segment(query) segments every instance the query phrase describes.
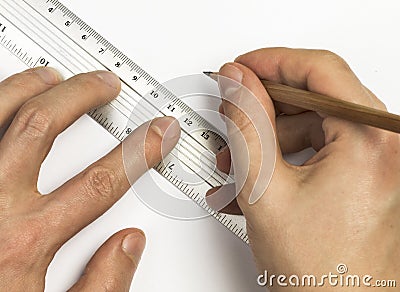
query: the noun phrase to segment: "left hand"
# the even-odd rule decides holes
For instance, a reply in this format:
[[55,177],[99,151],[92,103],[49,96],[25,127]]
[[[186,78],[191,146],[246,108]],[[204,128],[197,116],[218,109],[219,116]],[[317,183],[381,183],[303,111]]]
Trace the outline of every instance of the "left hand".
[[[46,271],[56,252],[69,239],[109,209],[130,187],[123,164],[121,145],[50,194],[43,196],[37,191],[37,181],[41,165],[48,153],[55,138],[80,116],[92,109],[108,102],[117,96],[120,90],[120,82],[117,76],[109,72],[103,71],[81,74],[63,82],[55,70],[48,68],[37,68],[15,75],[0,83],[0,129],[8,128],[0,142],[0,291],[39,291],[44,289]],[[128,291],[135,271],[145,245],[144,233],[136,229],[125,229],[115,234],[103,244],[90,261],[81,279],[72,287],[71,291]],[[139,127],[127,138],[125,146],[132,150],[129,173],[131,180],[136,180],[149,168],[161,160],[161,142],[164,137],[163,154],[173,148],[180,136],[180,126],[174,119],[166,117],[154,120]]]

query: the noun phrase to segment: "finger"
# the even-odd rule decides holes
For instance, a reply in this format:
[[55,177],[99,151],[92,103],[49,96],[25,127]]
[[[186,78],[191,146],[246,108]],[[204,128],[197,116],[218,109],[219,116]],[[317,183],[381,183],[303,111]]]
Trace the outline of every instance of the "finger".
[[231,156],[229,148],[226,145],[221,151],[217,153],[216,158],[217,163],[216,164],[217,169],[227,174],[229,174],[231,166]]
[[[345,61],[340,57],[335,54],[328,51],[295,49],[279,48],[271,48],[254,51],[241,56],[235,60],[240,63],[249,67],[261,78],[285,84],[294,87],[305,89],[322,94],[347,101],[383,110],[386,109],[383,103],[374,95],[364,87]],[[324,130],[327,143],[339,140],[342,137],[340,144],[348,146],[355,141],[354,136],[359,134],[360,139],[365,139],[364,133],[376,133],[377,129],[373,129],[373,131],[365,130],[369,127],[336,118],[331,117],[324,121]]]
[[237,201],[237,199],[234,199],[232,202],[225,207],[219,211],[221,213],[233,215],[243,215],[243,213]]
[[294,87],[308,90],[352,102],[364,105],[382,109],[382,103],[374,96],[367,91],[345,61],[340,57],[330,51],[313,50],[278,48],[268,48],[254,51],[238,57],[235,61],[248,67],[256,73],[260,78],[288,85]]
[[115,234],[106,241],[98,250],[89,262],[85,269],[83,274],[79,280],[69,291],[129,291],[133,276],[136,270],[145,247],[145,237],[142,231],[135,229],[125,229]]
[[288,115],[293,115],[305,112],[308,110],[304,109],[294,106],[288,104],[275,101],[274,102],[275,109],[276,113],[276,116],[278,116],[283,113],[283,114]]
[[24,103],[29,99],[47,90],[61,82],[62,78],[56,70],[46,67],[40,67],[38,68],[30,69],[10,77],[0,83],[0,128],[3,128],[7,121],[11,119],[22,105]]
[[50,218],[58,218],[49,223],[54,231],[52,238],[55,246],[67,240],[101,215],[120,199],[134,182],[150,168],[157,164],[167,152],[171,151],[179,139],[180,135],[180,127],[178,121],[170,117],[164,117],[146,123],[139,127],[120,145],[104,157],[92,165],[49,195],[46,210]]
[[306,112],[294,115],[284,115],[278,116],[276,120],[277,128],[277,133],[278,139],[282,153],[286,154],[289,153],[295,153],[311,147],[318,152],[325,144],[325,137],[322,126],[322,118],[314,112],[307,111]]
[[[281,115],[276,118],[277,131],[276,131],[280,147],[283,154],[294,153],[298,152],[310,147],[317,151],[319,151],[325,144],[325,137],[322,126],[322,118],[314,112],[307,111],[307,112],[294,115]],[[227,174],[230,172],[231,162],[230,152],[228,147],[224,147],[216,156],[217,162],[216,166],[221,171]]]
[[[227,214],[236,215],[243,215],[243,213],[235,197],[229,204],[218,210],[217,207],[213,206],[213,200],[208,199],[213,196],[217,192],[219,191],[221,187],[217,187],[210,189],[206,194],[206,201],[209,207],[216,211]],[[233,194],[229,194],[230,197]]]
[[[314,112],[306,111],[299,114],[287,115],[281,115],[276,118],[277,135],[280,147],[283,154],[298,152],[307,148],[311,147],[318,152],[325,144],[325,136],[322,127],[322,118]],[[230,170],[231,165],[230,152],[228,147],[224,147],[216,156],[217,160],[217,168],[221,171],[228,174]],[[222,104],[220,111],[223,114]]]
[[[238,197],[239,204],[244,212],[243,208],[246,204],[255,202],[265,192],[273,173],[277,179],[282,173],[286,171],[287,166],[284,162],[280,151],[275,144],[274,130],[269,128],[269,123],[276,131],[275,122],[275,116],[274,107],[268,94],[257,76],[248,68],[240,64],[235,63],[231,63],[223,66],[218,74],[240,82],[243,86],[237,94],[230,88],[221,88],[222,95],[237,95],[232,98],[237,100],[231,102],[229,98],[223,101],[224,112],[227,118],[231,123],[227,122],[228,137],[230,150],[232,155],[232,162],[235,173],[235,178],[237,190],[241,192]],[[267,133],[261,137],[262,131]],[[268,122],[268,116],[272,118]]]
[[[32,189],[36,189],[36,184],[39,171],[41,165],[52,145],[54,138],[81,116],[90,110],[94,108],[110,101],[117,96],[120,90],[120,82],[118,77],[113,73],[102,71],[89,73],[78,75],[47,91],[42,94],[31,99],[22,106],[18,112],[0,144],[0,152],[8,159],[1,159],[1,164],[5,169],[10,171],[9,175],[15,176],[15,173],[19,173],[18,177],[13,177],[13,182],[19,188],[26,187]],[[15,159],[10,159],[10,157],[15,157]]]

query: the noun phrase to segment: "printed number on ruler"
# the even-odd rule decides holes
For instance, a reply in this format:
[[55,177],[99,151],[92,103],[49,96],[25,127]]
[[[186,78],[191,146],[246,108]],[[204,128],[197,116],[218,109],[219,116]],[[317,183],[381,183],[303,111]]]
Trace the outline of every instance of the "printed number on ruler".
[[[189,149],[188,154],[192,156],[186,159],[176,155],[176,151],[167,156],[163,163],[158,164],[155,169],[215,218],[244,241],[248,243],[244,218],[218,213],[208,207],[204,199],[204,191],[221,183],[220,177],[227,177],[217,170],[211,174],[211,178],[198,185],[186,185],[184,177],[178,177],[179,170],[171,169],[171,163],[178,166],[182,163],[191,169],[192,163],[198,159],[200,153],[205,150],[215,155],[226,143],[217,130],[188,106],[147,73],[140,67],[106,40],[59,2],[55,0],[1,0],[0,5],[0,44],[15,55],[29,67],[42,66],[51,66],[56,68],[67,78],[79,73],[97,70],[111,70],[119,75],[122,82],[122,90],[120,96],[110,103],[89,113],[89,115],[115,137],[121,141],[133,131],[130,115],[134,108],[139,120],[133,122],[136,127],[142,122],[154,117],[152,113],[156,110],[160,116],[165,115],[173,116],[180,119],[182,131],[186,137],[179,142]],[[144,99],[147,103],[138,103]],[[207,167],[213,168],[214,164]],[[211,161],[206,163],[215,163]]]

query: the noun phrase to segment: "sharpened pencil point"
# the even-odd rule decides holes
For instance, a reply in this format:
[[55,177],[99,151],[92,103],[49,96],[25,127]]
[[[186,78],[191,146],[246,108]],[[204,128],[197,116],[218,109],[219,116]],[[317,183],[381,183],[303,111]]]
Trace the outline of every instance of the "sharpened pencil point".
[[214,81],[218,81],[218,74],[216,72],[208,71],[204,71],[203,73],[208,77],[214,80]]

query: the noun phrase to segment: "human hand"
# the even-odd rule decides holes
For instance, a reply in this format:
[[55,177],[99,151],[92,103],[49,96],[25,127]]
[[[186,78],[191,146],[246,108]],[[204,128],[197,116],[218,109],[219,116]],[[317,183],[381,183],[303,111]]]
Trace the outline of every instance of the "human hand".
[[[15,75],[0,83],[0,128],[7,128],[3,137],[0,141],[0,291],[39,291],[44,289],[46,271],[56,252],[64,243],[110,208],[130,187],[124,168],[122,154],[122,144],[104,157],[48,195],[41,195],[37,189],[37,180],[41,164],[47,155],[56,136],[82,115],[91,109],[111,101],[120,92],[120,82],[117,76],[109,72],[100,71],[78,75],[64,82],[55,70],[48,68],[37,68]],[[70,290],[74,291],[128,291],[135,271],[145,245],[145,238],[142,231],[133,228],[123,230],[115,234],[104,243],[89,262],[82,277]],[[172,118],[167,117],[154,120],[139,127],[125,141],[124,149],[132,151],[131,159],[127,166],[131,182],[137,179],[147,170],[161,160],[161,152],[165,153],[171,150],[180,137],[180,125]]]
[[[305,110],[281,103],[273,103],[259,80],[264,79],[315,92],[379,109],[385,110],[383,103],[361,83],[343,60],[335,54],[325,51],[274,48],[259,50],[245,54],[221,68],[220,74],[240,82],[252,92],[269,116],[276,133],[278,144],[275,169],[270,185],[259,201],[252,205],[248,203],[250,190],[256,181],[261,162],[260,146],[254,138],[257,134],[255,128],[241,110],[227,101],[222,102],[221,110],[226,117],[239,127],[247,145],[250,169],[236,201],[225,209],[235,213],[242,212],[246,218],[250,243],[260,270],[276,275],[313,275],[317,277],[336,271],[337,264],[346,263],[351,275],[371,275],[376,279],[397,279],[400,271],[400,252],[398,247],[400,235],[400,170],[399,135],[382,130]],[[312,146],[318,152],[301,166],[291,165],[283,159],[282,154],[296,152]],[[219,168],[228,172],[232,155],[233,164],[243,152],[225,151],[217,156]]]

